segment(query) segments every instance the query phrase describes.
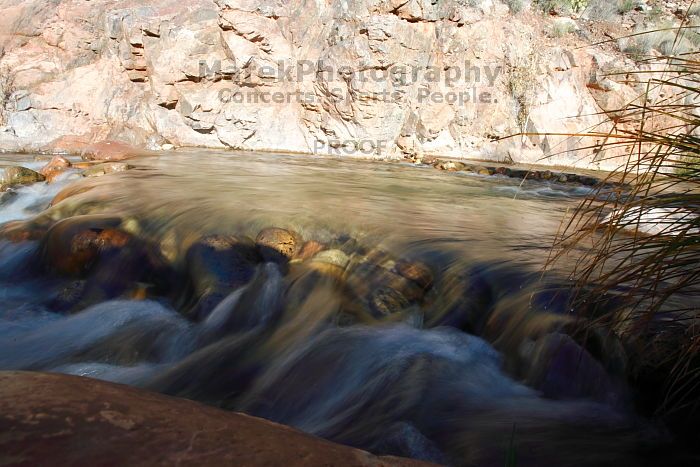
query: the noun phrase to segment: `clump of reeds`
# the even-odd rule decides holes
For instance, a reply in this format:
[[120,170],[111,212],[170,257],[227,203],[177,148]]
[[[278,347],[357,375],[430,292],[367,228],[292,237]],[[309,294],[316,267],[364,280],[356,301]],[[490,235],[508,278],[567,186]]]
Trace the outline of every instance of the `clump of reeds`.
[[[591,316],[585,316],[585,322],[610,329],[626,343],[630,362],[628,372],[629,379],[643,394],[637,399],[643,409],[664,419],[680,431],[692,426],[700,410],[700,54],[697,50],[677,52],[675,48],[687,31],[687,26],[680,25],[669,50],[642,58],[643,66],[635,79],[644,89],[639,98],[618,110],[610,132],[594,131],[569,136],[576,138],[599,140],[585,149],[623,163],[605,181],[622,182],[627,187],[611,189],[609,183],[600,184],[566,220],[554,246],[550,265],[577,251],[571,278],[578,288],[573,309],[597,311]],[[595,307],[596,303],[608,302],[611,296],[619,297],[625,305],[614,309]]]

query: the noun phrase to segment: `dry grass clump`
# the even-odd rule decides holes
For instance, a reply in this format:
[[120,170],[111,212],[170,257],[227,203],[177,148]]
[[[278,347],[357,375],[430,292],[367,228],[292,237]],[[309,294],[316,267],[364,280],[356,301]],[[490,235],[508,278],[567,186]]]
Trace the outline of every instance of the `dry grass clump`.
[[[579,310],[598,309],[596,316],[585,316],[585,321],[597,327],[602,326],[626,342],[630,356],[629,379],[643,394],[638,401],[644,410],[662,417],[679,433],[692,428],[700,412],[700,55],[696,48],[679,51],[685,29],[679,26],[672,36],[665,31],[652,31],[648,48],[656,47],[661,36],[669,45],[664,56],[639,55],[645,66],[638,74],[638,81],[644,83],[644,94],[616,112],[619,116],[611,131],[604,133],[593,131],[569,136],[593,141],[603,139],[602,148],[626,153],[625,161],[608,179],[630,184],[630,189],[612,189],[603,182],[566,221],[554,247],[551,264],[576,252],[577,258],[571,277],[579,291],[572,307]],[[606,310],[592,305],[609,301],[613,295],[627,305],[620,308]],[[584,150],[590,151],[599,146],[592,144]]]

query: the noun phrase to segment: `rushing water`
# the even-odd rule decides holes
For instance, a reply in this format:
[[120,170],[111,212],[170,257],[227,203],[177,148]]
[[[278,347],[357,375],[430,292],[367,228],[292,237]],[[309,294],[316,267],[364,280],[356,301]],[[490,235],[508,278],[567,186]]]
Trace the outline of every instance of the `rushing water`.
[[[0,243],[0,368],[64,372],[131,384],[271,419],[332,440],[374,451],[458,465],[503,465],[507,456],[517,459],[517,465],[639,465],[652,462],[663,438],[662,430],[633,412],[630,391],[623,382],[624,352],[601,336],[597,353],[571,334],[574,320],[566,301],[572,291],[566,284],[567,263],[544,278],[540,273],[564,214],[589,192],[582,187],[435,171],[431,168],[338,159],[207,152],[182,152],[130,161],[135,170],[77,181],[71,173],[52,185],[38,184],[20,189],[0,202],[0,222],[28,219],[43,233],[38,240]],[[262,255],[248,272],[215,256],[217,241],[201,246],[200,238],[212,235],[235,235],[242,245],[251,245],[261,229],[272,226],[288,229],[335,252],[332,268],[312,260],[288,262]],[[77,217],[134,235],[142,246],[134,252],[103,257],[87,271],[57,273],[56,267],[71,250],[54,251],[50,237],[61,231],[56,221]],[[209,271],[244,276],[238,285],[212,290]],[[398,272],[400,264],[418,265],[429,274],[408,280]],[[77,194],[48,208],[53,197],[67,186]],[[6,156],[0,163],[31,165],[29,156]],[[80,290],[80,298],[64,306],[72,289]]]

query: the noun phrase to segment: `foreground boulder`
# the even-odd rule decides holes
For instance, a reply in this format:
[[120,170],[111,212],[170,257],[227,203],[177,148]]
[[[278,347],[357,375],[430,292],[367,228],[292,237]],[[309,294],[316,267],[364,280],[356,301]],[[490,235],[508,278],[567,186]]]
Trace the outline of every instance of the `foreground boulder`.
[[0,376],[0,430],[4,435],[0,440],[0,449],[5,465],[233,465],[264,466],[278,465],[293,466],[319,465],[330,466],[350,465],[359,466],[416,466],[428,464],[405,459],[376,457],[366,452],[331,443],[278,424],[240,414],[227,412],[189,401],[147,392],[129,387],[79,377],[41,373],[3,372]]

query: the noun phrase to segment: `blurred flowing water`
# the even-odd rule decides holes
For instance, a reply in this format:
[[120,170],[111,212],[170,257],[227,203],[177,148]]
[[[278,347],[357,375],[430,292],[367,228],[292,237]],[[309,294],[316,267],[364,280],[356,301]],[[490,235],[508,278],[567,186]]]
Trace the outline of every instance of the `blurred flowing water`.
[[[136,169],[95,179],[64,179],[55,184],[27,186],[1,201],[0,222],[25,219],[40,227],[78,216],[99,216],[142,240],[167,265],[164,292],[114,294],[81,302],[69,311],[56,309],[55,302],[76,280],[118,283],[148,262],[144,255],[109,261],[106,266],[76,279],[47,270],[47,240],[0,241],[0,370],[17,369],[63,372],[127,383],[271,419],[329,439],[382,454],[392,454],[456,465],[503,465],[506,458],[515,456],[518,465],[652,465],[663,435],[652,423],[635,415],[623,380],[625,351],[602,335],[593,345],[574,336],[575,319],[567,301],[573,291],[565,279],[575,256],[544,277],[541,272],[563,217],[589,191],[579,186],[440,172],[428,167],[299,156],[180,151],[170,154],[129,161]],[[197,281],[191,250],[206,235],[227,235],[255,239],[261,229],[278,226],[346,255],[349,264],[335,276],[301,261],[260,261],[249,278],[211,302],[203,302],[191,285]],[[430,272],[430,285],[423,284],[416,296],[407,298],[395,291],[398,263],[419,264]],[[66,186],[76,194],[48,208],[51,199]],[[31,156],[5,156],[0,164],[31,162]],[[377,314],[377,289],[389,312]]]

